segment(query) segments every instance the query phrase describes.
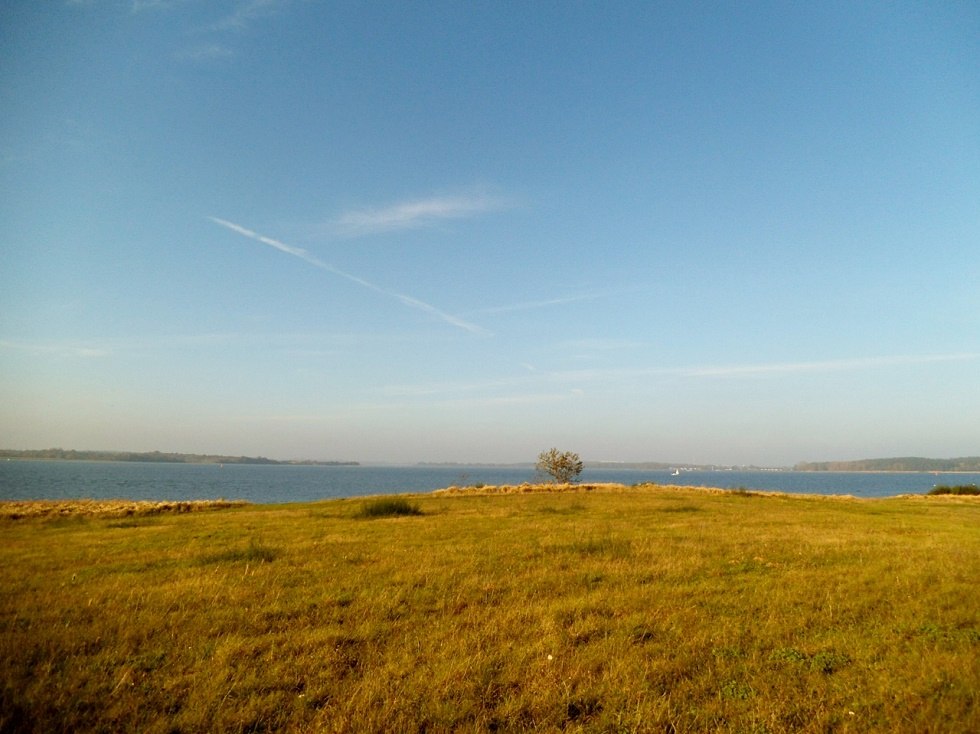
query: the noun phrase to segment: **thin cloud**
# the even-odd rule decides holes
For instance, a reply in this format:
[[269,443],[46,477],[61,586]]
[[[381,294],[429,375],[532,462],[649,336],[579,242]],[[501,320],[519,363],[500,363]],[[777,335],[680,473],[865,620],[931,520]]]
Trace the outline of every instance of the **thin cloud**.
[[35,356],[44,355],[50,355],[58,357],[67,357],[88,359],[93,358],[99,358],[107,356],[110,352],[104,348],[74,344],[44,343],[29,343],[0,340],[0,349],[28,353]]
[[387,397],[408,398],[414,398],[453,394],[463,394],[477,392],[490,392],[522,386],[528,384],[527,378],[522,377],[517,378],[504,378],[470,382],[449,382],[427,383],[407,385],[389,385],[382,388],[381,392]]
[[665,377],[699,379],[776,378],[785,376],[885,369],[896,367],[970,361],[980,359],[980,353],[937,355],[895,355],[861,358],[799,362],[783,362],[756,364],[674,367],[631,367],[603,369],[560,370],[547,373],[550,379],[560,382],[620,382],[629,380]]
[[684,375],[694,377],[745,377],[808,373],[816,373],[863,370],[911,365],[976,360],[980,355],[975,354],[949,354],[945,355],[898,355],[848,359],[745,365],[734,365],[685,369]]
[[335,267],[323,261],[301,248],[295,247],[266,236],[227,220],[211,216],[210,220],[217,224],[241,235],[303,260],[309,264],[357,284],[362,287],[384,296],[394,299],[409,307],[425,312],[454,326],[475,334],[489,335],[488,331],[477,325],[447,313],[417,298],[385,289],[369,281]]
[[579,295],[518,303],[514,304],[479,309],[474,313],[487,314],[495,314],[524,311],[545,308],[579,302],[593,300],[600,296],[597,294],[582,294]]
[[638,348],[643,346],[644,342],[633,340],[615,339],[587,338],[585,339],[570,340],[561,344],[559,348],[566,352],[570,350],[593,351],[604,352]]
[[664,378],[714,379],[719,378],[773,378],[792,375],[882,369],[910,365],[921,365],[979,360],[980,353],[938,355],[899,355],[849,359],[743,365],[727,365],[692,367],[624,367],[604,369],[540,370],[527,365],[521,365],[527,370],[524,374],[511,377],[470,382],[446,382],[385,386],[383,393],[394,398],[420,398],[478,393],[512,392],[516,390],[530,389],[539,393],[544,385],[568,385],[577,395],[581,384],[609,384],[632,385],[631,381]]
[[283,4],[283,0],[248,0],[237,5],[233,12],[208,27],[212,31],[242,31],[255,21],[263,17],[273,14]]
[[613,291],[605,290],[582,293],[539,300],[485,307],[472,312],[482,314],[496,314],[525,311],[546,308],[602,299],[612,298],[639,291],[644,290],[642,286],[622,286]]
[[449,196],[407,201],[380,208],[364,209],[347,212],[336,219],[333,226],[336,233],[345,236],[357,236],[425,227],[442,221],[466,218],[502,208],[504,204],[501,200],[487,196]]
[[132,12],[137,13],[145,11],[152,11],[165,10],[169,9],[175,5],[175,0],[133,0],[131,6]]
[[485,408],[491,408],[497,406],[517,406],[559,402],[573,399],[580,394],[573,390],[566,393],[540,393],[496,396],[467,398],[449,399],[437,401],[435,405],[448,408],[466,408],[470,409]]

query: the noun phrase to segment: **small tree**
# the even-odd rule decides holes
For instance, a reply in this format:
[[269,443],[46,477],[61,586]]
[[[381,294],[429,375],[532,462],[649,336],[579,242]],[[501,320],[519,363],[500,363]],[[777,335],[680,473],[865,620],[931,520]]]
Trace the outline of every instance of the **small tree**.
[[549,475],[558,483],[571,483],[577,480],[583,469],[583,464],[578,454],[570,451],[561,452],[556,448],[552,448],[539,454],[536,470]]

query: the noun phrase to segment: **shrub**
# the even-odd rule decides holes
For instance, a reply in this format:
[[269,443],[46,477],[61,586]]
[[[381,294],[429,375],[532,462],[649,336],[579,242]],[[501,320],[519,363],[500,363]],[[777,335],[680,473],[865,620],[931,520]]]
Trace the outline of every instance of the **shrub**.
[[980,488],[975,484],[950,486],[938,485],[928,492],[929,495],[980,495]]
[[423,514],[420,508],[416,505],[410,503],[406,500],[399,498],[382,498],[368,502],[361,506],[357,514],[360,518],[372,518],[406,516],[413,516]]
[[536,470],[542,474],[550,475],[556,483],[565,484],[576,482],[583,469],[583,463],[578,454],[570,451],[560,452],[557,448],[552,448],[539,454]]

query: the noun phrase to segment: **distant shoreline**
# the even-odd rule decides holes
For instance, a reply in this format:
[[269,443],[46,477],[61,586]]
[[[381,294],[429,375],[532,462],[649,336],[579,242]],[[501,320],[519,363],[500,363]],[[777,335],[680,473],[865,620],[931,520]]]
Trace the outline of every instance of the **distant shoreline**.
[[[980,457],[965,457],[945,459],[934,459],[918,457],[897,457],[893,458],[847,461],[801,462],[793,466],[774,466],[673,463],[648,461],[636,462],[585,461],[585,470],[603,470],[614,469],[648,471],[703,472],[742,472],[781,473],[788,472],[822,474],[970,474],[980,472]],[[262,457],[151,451],[147,452],[102,451],[49,448],[33,450],[0,449],[0,460],[93,461],[126,463],[205,464],[292,466],[362,466],[362,462],[347,460],[311,460],[305,459],[279,460]],[[437,468],[520,468],[533,469],[534,464],[522,462],[421,462],[397,465]],[[387,466],[386,462],[368,462],[369,465]]]
[[898,473],[912,472],[917,473],[971,473],[980,472],[980,457],[972,456],[943,459],[935,459],[920,457],[898,457],[878,459],[867,459],[850,461],[804,462],[796,464],[793,468],[797,471],[828,472]]
[[814,474],[921,474],[925,475],[946,474],[975,474],[980,472],[980,468],[976,470],[964,469],[920,470],[861,470],[853,469],[849,470],[843,469],[816,470],[810,469],[789,469],[790,472]]
[[219,455],[152,452],[82,451],[55,449],[43,449],[41,450],[0,450],[0,459],[36,461],[80,461],[126,463],[190,464],[201,465],[258,465],[281,466],[359,466],[361,462],[351,461],[278,460],[259,457]]

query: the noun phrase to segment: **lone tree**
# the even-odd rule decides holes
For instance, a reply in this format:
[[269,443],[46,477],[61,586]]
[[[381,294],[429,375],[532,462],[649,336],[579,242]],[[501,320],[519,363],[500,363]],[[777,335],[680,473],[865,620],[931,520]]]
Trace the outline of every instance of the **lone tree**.
[[583,464],[578,454],[570,451],[561,452],[556,448],[552,448],[539,454],[536,470],[549,475],[558,483],[571,483],[577,480],[583,469]]

